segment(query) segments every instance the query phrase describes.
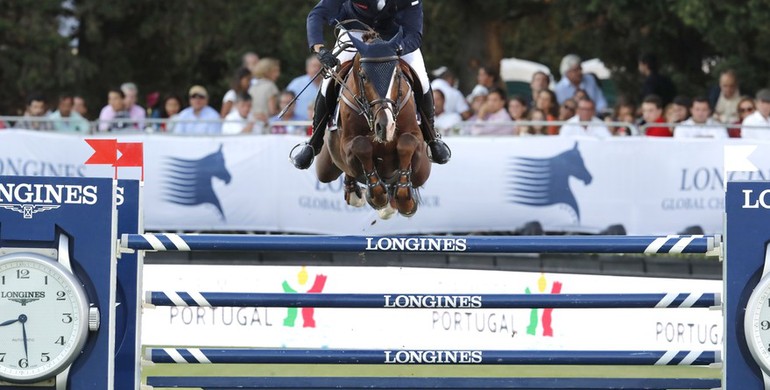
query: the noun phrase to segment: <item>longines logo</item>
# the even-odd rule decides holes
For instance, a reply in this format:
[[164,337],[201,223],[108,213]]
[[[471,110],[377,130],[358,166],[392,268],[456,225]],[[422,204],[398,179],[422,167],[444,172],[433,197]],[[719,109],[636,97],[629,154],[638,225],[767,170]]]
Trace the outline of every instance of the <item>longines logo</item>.
[[461,252],[467,249],[466,239],[458,238],[419,238],[415,237],[407,238],[394,238],[384,237],[376,239],[371,237],[366,237],[366,250],[405,251],[450,251]]
[[45,291],[4,291],[0,293],[0,298],[6,299],[11,301],[16,302],[21,304],[21,306],[25,306],[29,303],[45,298]]
[[478,308],[482,307],[482,296],[456,295],[384,295],[385,302],[384,307],[389,308]]
[[481,363],[483,359],[482,351],[474,350],[451,351],[443,350],[409,350],[389,351],[385,350],[385,364],[404,364],[427,363],[431,364],[460,363]]
[[754,196],[754,190],[743,190],[744,198],[744,203],[741,208],[748,209],[757,209],[759,208],[770,209],[770,203],[767,198],[768,194],[770,194],[770,189],[761,191],[758,196]]
[[84,186],[79,185],[12,183],[0,184],[0,208],[17,212],[23,215],[23,219],[32,219],[34,214],[59,208],[62,204],[75,204],[92,205],[97,202],[97,187],[93,185]]

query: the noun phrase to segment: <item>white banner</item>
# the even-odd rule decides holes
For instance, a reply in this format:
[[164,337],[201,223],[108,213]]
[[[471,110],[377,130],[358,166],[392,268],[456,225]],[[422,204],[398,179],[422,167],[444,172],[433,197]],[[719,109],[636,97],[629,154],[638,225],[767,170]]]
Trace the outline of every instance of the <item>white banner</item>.
[[[260,308],[180,308],[159,307],[143,311],[142,340],[144,345],[260,347],[408,349],[499,349],[522,350],[561,349],[586,350],[720,350],[722,342],[722,319],[720,311],[703,308],[688,309],[404,309]],[[487,294],[562,293],[716,293],[722,291],[720,281],[466,270],[372,267],[321,267],[146,265],[144,280],[144,291],[306,292],[312,287],[321,293],[458,293]]]
[[[596,232],[614,224],[622,224],[629,234],[652,235],[676,233],[691,225],[700,225],[708,234],[721,232],[723,205],[723,145],[747,143],[741,140],[681,140],[654,138],[573,139],[558,137],[447,137],[454,159],[446,165],[433,165],[431,177],[421,191],[422,204],[413,218],[397,216],[384,222],[368,207],[357,209],[344,204],[341,178],[330,185],[317,182],[313,168],[299,172],[288,161],[288,151],[305,138],[292,136],[183,137],[162,135],[107,135],[123,142],[145,142],[146,190],[145,217],[147,230],[237,230],[337,234],[373,234],[494,231],[512,231],[531,221],[539,221],[546,230]],[[113,176],[111,167],[83,166],[92,151],[80,136],[12,130],[0,132],[0,175]],[[733,179],[770,179],[769,142],[752,140],[751,144],[760,146],[751,158],[759,172],[734,174]],[[138,177],[138,168],[121,168],[120,177]]]

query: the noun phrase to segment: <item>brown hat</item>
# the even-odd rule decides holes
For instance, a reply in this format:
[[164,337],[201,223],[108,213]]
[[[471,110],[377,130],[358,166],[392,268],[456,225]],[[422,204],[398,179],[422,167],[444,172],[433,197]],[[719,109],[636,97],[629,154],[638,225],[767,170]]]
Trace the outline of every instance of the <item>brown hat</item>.
[[208,94],[206,89],[202,86],[198,85],[194,85],[189,89],[188,96],[189,97],[193,95],[198,94],[208,98]]

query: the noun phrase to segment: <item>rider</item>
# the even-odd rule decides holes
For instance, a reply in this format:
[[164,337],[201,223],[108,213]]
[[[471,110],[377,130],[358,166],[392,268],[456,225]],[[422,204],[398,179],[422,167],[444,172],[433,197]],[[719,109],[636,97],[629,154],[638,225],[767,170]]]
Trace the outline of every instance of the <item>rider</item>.
[[[339,50],[337,56],[323,46],[323,25],[327,23],[332,24],[337,21],[355,20],[361,22],[344,26],[348,28],[362,30],[371,27],[384,39],[389,40],[398,33],[399,29],[403,29],[402,52],[401,58],[410,65],[418,77],[424,93],[422,97],[416,99],[418,107],[427,119],[423,121],[421,128],[423,136],[430,149],[432,162],[443,164],[449,161],[451,153],[448,147],[434,130],[434,105],[432,92],[420,48],[422,40],[423,18],[422,0],[320,0],[307,16],[307,35],[310,48],[317,56],[326,69],[331,69],[339,64],[353,59],[355,53],[348,50]],[[292,157],[293,164],[299,169],[307,169],[323,146],[323,138],[330,115],[330,110],[325,97],[331,78],[326,77],[323,82],[316,99],[313,122],[313,133],[309,141],[301,146],[300,150]],[[347,33],[338,34],[336,48],[349,40]],[[360,39],[361,32],[349,32]]]

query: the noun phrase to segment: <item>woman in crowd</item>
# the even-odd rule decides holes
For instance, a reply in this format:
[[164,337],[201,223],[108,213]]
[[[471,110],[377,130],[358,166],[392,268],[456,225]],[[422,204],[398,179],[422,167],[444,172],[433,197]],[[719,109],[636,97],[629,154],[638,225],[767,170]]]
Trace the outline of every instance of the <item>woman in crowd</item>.
[[231,89],[226,92],[223,98],[222,105],[220,112],[220,116],[224,118],[229,114],[238,97],[248,92],[252,75],[248,68],[242,67],[237,69],[231,82]]
[[[519,131],[517,135],[521,136],[540,135],[548,135],[548,129],[545,125],[541,124],[536,125],[522,126],[517,127]],[[536,108],[531,110],[530,111],[528,120],[535,122],[542,121],[546,121],[546,115],[544,111]]]
[[[556,121],[559,113],[559,106],[557,100],[556,94],[552,91],[548,89],[544,89],[539,93],[535,108],[542,110],[545,114],[545,121]],[[559,126],[548,126],[547,131],[549,135],[557,135],[559,131]]]
[[[528,120],[529,112],[526,100],[523,96],[517,95],[513,95],[508,101],[507,105],[507,109],[508,113],[513,121],[524,121]],[[514,130],[515,134],[517,134],[521,131],[520,127],[523,127],[516,124]]]
[[163,101],[160,118],[165,120],[160,124],[160,130],[164,132],[172,132],[173,123],[171,122],[179,113],[183,109],[182,101],[180,97],[174,94],[169,94]]
[[[613,109],[612,115],[606,118],[606,122],[623,122],[631,124],[636,124],[636,118],[635,116],[636,108],[634,104],[624,99],[620,99]],[[608,126],[613,136],[626,136],[633,135],[630,127],[626,126]]]
[[267,123],[269,118],[278,114],[278,96],[280,92],[275,83],[281,74],[280,62],[276,59],[272,58],[263,58],[256,64],[254,75],[256,79],[255,83],[250,87],[248,91],[252,98],[252,114],[259,122],[260,126],[255,126],[253,133],[258,134],[263,133],[266,129]]
[[[752,114],[756,109],[755,102],[753,98],[747,96],[743,96],[739,101],[737,105],[738,120],[732,124],[737,125],[742,124],[745,118]],[[731,138],[741,138],[741,126],[735,126],[728,128],[728,133]]]

